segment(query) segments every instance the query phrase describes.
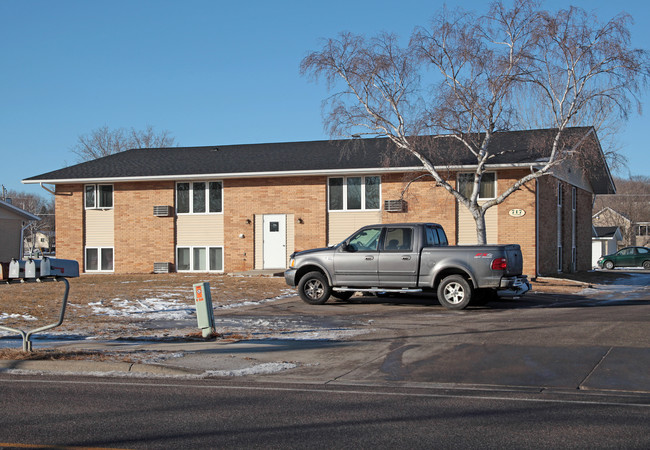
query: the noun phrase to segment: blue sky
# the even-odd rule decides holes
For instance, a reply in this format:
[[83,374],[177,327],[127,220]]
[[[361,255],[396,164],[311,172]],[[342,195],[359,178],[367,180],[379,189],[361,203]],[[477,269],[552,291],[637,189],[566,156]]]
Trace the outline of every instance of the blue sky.
[[[407,38],[416,25],[424,25],[444,3],[432,1],[330,0],[322,2],[296,1],[253,1],[233,2],[202,0],[165,1],[161,0],[60,0],[54,1],[0,0],[0,153],[0,183],[11,189],[47,195],[39,186],[21,184],[20,180],[78,162],[70,150],[79,136],[101,126],[143,129],[148,125],[169,130],[181,146],[219,145],[328,139],[322,125],[321,102],[327,94],[324,84],[316,84],[299,75],[299,63],[308,51],[317,49],[321,38],[334,36],[343,30],[371,35],[386,30]],[[596,11],[603,21],[624,10],[634,16],[633,46],[650,49],[650,13],[644,1],[619,2],[575,0],[572,4]],[[619,136],[633,174],[650,176],[646,132],[649,114],[633,117]],[[463,0],[463,8],[485,11],[485,1]],[[566,2],[546,1],[543,6],[552,10]],[[650,94],[643,97],[648,109]]]

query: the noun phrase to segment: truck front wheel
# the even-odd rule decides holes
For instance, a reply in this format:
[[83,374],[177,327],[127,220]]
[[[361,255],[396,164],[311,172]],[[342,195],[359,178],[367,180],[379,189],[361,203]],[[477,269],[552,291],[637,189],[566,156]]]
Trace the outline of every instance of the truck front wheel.
[[299,295],[304,302],[313,305],[322,305],[327,301],[331,293],[331,288],[329,285],[325,276],[319,272],[314,271],[308,273],[302,277],[298,285],[298,289]]
[[465,308],[469,305],[472,298],[472,288],[466,279],[460,275],[450,275],[443,279],[440,283],[437,290],[437,297],[440,304],[449,309],[456,310],[461,310]]

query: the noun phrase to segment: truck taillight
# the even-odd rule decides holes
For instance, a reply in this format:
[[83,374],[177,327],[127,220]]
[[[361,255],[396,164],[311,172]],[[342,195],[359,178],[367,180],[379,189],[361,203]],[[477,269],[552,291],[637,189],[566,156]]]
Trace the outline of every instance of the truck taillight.
[[493,260],[491,266],[492,270],[506,270],[507,268],[507,262],[506,258],[498,258]]

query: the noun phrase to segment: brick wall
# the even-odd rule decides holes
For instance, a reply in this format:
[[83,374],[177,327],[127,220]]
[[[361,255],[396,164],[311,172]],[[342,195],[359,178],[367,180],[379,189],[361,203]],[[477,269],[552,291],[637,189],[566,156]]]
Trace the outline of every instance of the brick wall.
[[[225,233],[224,264],[227,271],[253,270],[255,251],[262,251],[255,248],[254,235],[254,215],[271,214],[295,214],[295,250],[302,250],[325,246],[327,235],[327,177],[307,177],[263,178],[232,180],[224,180],[224,223]],[[298,223],[298,219],[302,219],[302,223]],[[246,237],[240,238],[240,233]]]
[[[558,270],[557,260],[558,234],[557,206],[558,200],[558,182],[561,187],[563,198],[560,221],[562,248],[562,264],[561,271],[567,273],[572,272],[572,232],[573,222],[572,199],[572,185],[551,176],[544,176],[538,181],[540,188],[539,222],[539,242],[540,264],[539,271],[540,275],[556,274]],[[592,194],[576,187],[576,221],[575,226],[576,248],[576,271],[587,270],[591,268],[591,232]]]
[[[327,176],[261,178],[224,181],[224,265],[226,271],[252,270],[254,266],[256,247],[254,237],[255,217],[265,214],[294,214],[295,250],[327,246]],[[115,239],[115,272],[152,272],[154,262],[175,262],[175,217],[153,217],[153,205],[174,205],[174,182],[160,182],[118,183],[114,185]],[[522,247],[525,273],[529,275],[557,273],[557,178],[546,176],[513,193],[498,209],[499,243],[517,243]],[[437,187],[430,177],[412,182],[404,195],[409,210],[404,213],[381,212],[383,223],[414,222],[420,221],[440,223],[445,229],[452,245],[456,243],[456,219],[458,205],[454,198],[441,187]],[[57,255],[62,258],[76,259],[83,268],[84,228],[83,185],[58,185],[56,200]],[[577,270],[588,270],[591,263],[591,193],[577,189]],[[563,182],[564,206],[562,214],[564,270],[571,270],[571,186]],[[411,174],[392,174],[382,176],[382,201],[399,199],[408,182],[418,176]],[[501,192],[524,174],[523,170],[499,171],[497,191]],[[539,267],[536,267],[536,213],[539,214]],[[522,217],[509,216],[510,209],[522,209],[527,213]],[[535,189],[539,189],[539,204],[536,204]]]
[[83,185],[56,185],[55,206],[56,213],[55,218],[56,246],[56,255],[58,258],[75,260],[79,262],[80,272],[84,268],[84,215],[83,192]]
[[[533,278],[536,274],[536,183],[533,181],[514,192],[501,204],[494,207],[498,209],[498,244],[516,244],[520,245],[524,262],[523,273]],[[529,172],[521,170],[504,170],[497,173],[497,190],[498,194],[502,193]],[[518,218],[509,214],[513,210],[522,210],[526,213]]]
[[[417,222],[432,222],[441,224],[445,230],[451,245],[456,244],[456,201],[444,188],[435,186],[435,182],[428,176],[411,183],[405,193],[403,198],[407,201],[408,207],[407,212],[401,213],[386,212],[382,207],[382,219],[384,223]],[[398,200],[409,182],[420,174],[394,174],[382,176],[382,200]]]
[[175,182],[158,182],[116,183],[114,189],[115,234],[114,261],[115,273],[131,272],[136,273],[147,273],[152,272],[154,262],[175,262],[175,227],[173,215],[169,217],[153,217],[153,207],[157,205],[174,205]]

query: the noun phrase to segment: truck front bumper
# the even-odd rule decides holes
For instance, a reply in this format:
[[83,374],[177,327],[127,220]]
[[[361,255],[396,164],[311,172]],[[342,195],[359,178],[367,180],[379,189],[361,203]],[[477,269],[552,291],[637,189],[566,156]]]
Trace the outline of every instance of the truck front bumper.
[[297,270],[292,268],[285,270],[284,275],[285,281],[289,286],[294,287],[296,286],[295,279]]
[[507,295],[522,295],[531,289],[531,286],[526,275],[520,275],[522,276],[508,277],[502,277],[499,288],[500,293],[503,293]]

